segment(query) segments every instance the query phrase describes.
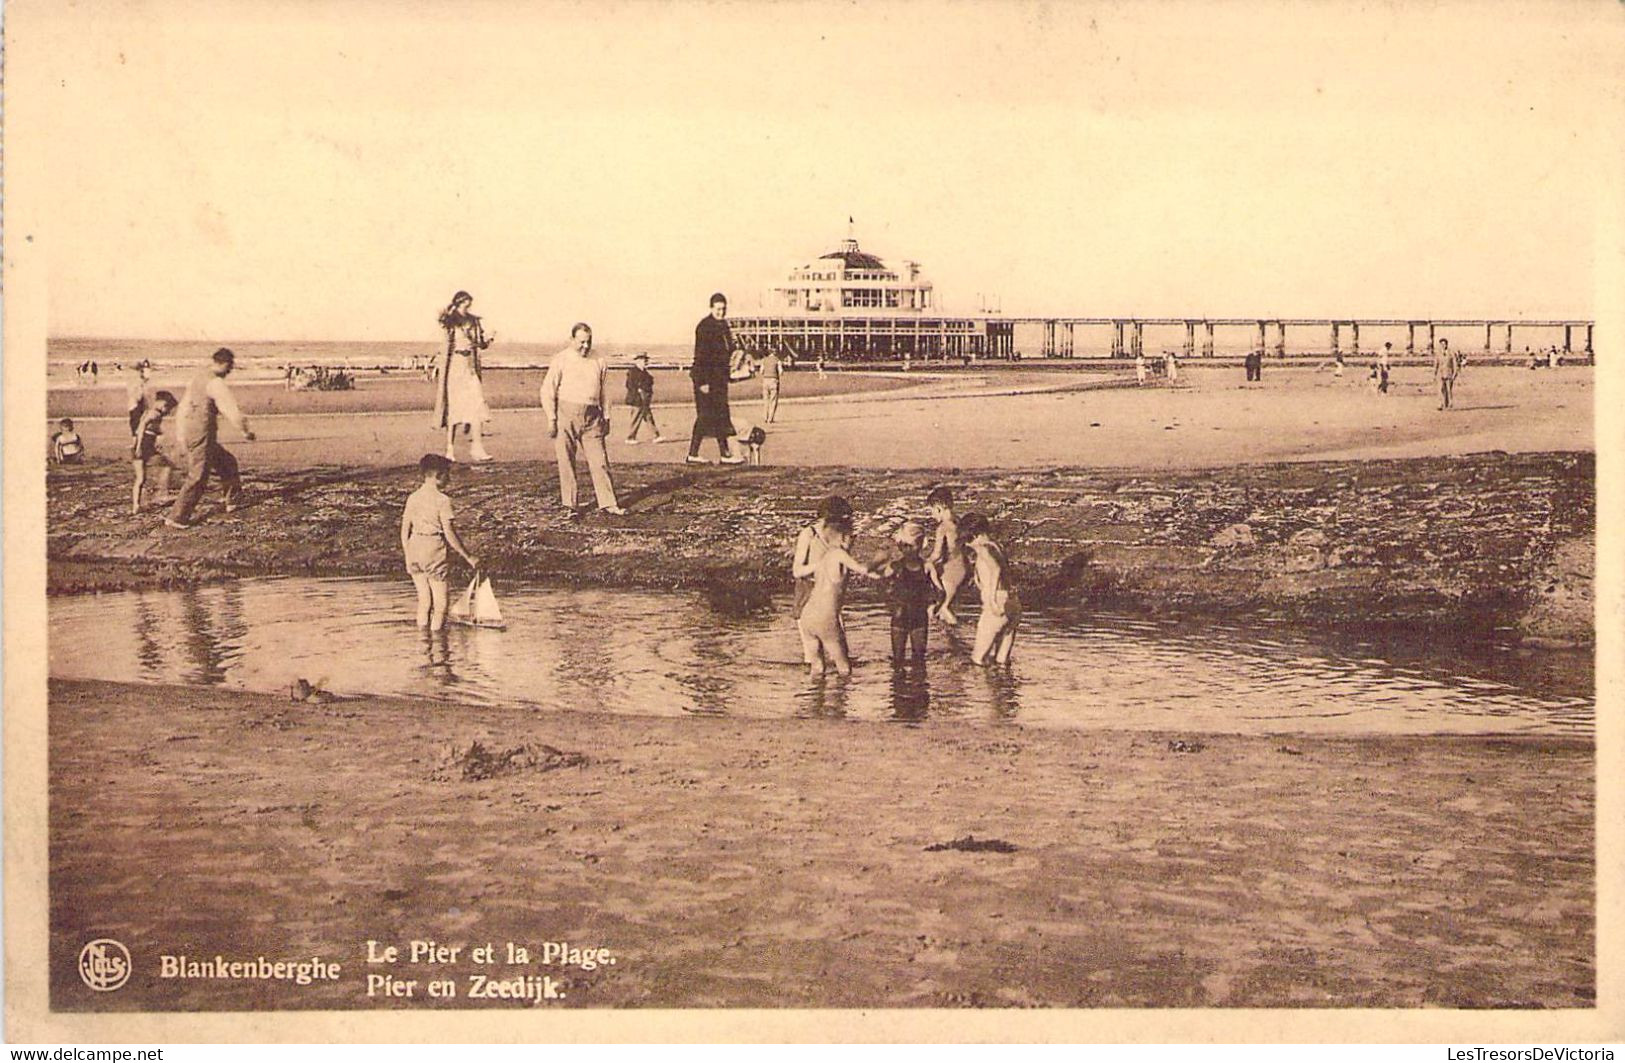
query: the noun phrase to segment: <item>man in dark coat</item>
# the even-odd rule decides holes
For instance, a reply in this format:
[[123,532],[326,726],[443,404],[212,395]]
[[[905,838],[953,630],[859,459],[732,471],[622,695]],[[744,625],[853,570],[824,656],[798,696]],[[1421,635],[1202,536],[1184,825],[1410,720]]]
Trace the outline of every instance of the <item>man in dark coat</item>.
[[708,463],[699,454],[701,441],[706,438],[717,439],[722,464],[742,464],[745,458],[730,451],[729,439],[734,435],[728,399],[730,360],[733,343],[730,329],[725,320],[727,307],[726,297],[720,292],[711,297],[709,314],[696,326],[694,356],[690,372],[693,384],[696,414],[687,461],[696,464]]

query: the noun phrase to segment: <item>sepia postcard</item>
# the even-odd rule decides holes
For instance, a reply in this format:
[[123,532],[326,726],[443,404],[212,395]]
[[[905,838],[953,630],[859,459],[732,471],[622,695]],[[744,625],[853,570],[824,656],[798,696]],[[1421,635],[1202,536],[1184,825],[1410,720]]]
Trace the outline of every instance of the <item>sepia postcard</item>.
[[583,2],[360,0],[13,0],[4,7],[5,1038],[12,1042],[856,1040],[1598,1043],[1621,1037],[1621,446],[1625,288],[1625,11],[1598,3]]

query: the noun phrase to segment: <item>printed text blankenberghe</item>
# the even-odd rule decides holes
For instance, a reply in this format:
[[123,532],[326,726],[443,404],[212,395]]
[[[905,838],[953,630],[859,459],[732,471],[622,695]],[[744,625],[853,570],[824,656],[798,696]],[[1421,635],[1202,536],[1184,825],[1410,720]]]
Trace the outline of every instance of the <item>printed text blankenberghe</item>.
[[310,985],[314,981],[340,979],[341,965],[314,957],[309,961],[272,961],[261,955],[253,960],[233,961],[217,955],[210,959],[196,960],[186,955],[166,955],[160,955],[160,977],[167,979],[233,979],[237,980],[290,981],[300,985]]

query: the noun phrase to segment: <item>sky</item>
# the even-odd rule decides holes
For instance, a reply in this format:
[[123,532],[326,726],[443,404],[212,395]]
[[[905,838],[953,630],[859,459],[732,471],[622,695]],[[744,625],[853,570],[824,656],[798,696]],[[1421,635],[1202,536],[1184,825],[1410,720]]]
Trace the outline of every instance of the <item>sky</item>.
[[51,335],[201,339],[429,340],[453,290],[468,289],[498,340],[563,341],[578,318],[608,341],[680,342],[720,288],[745,315],[790,266],[832,249],[853,228],[865,250],[921,262],[946,311],[970,313],[989,295],[1008,313],[1104,316],[1590,317],[1599,213],[1620,179],[1621,6],[1555,3],[1309,5],[1019,2],[711,3],[120,2],[20,0],[7,9],[18,48],[47,56],[47,202],[42,218]]

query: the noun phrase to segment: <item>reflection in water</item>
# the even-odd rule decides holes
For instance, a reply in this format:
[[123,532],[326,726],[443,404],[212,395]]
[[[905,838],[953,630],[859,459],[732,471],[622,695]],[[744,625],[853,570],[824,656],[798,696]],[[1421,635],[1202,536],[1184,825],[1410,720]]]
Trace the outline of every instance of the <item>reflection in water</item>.
[[430,680],[444,687],[452,687],[457,683],[457,677],[451,666],[451,654],[446,631],[436,632],[426,629],[419,629],[423,662],[420,666],[421,673]]
[[982,679],[986,690],[993,720],[1015,720],[1020,714],[1020,686],[1014,671],[1015,666],[1013,662],[1002,665],[990,662],[982,670]]
[[796,695],[797,703],[796,716],[803,718],[826,719],[846,719],[850,677],[827,673],[808,677],[808,685]]
[[503,589],[507,631],[457,627],[430,636],[412,624],[412,589],[398,580],[246,580],[196,589],[63,597],[50,600],[50,665],[53,676],[217,685],[280,692],[301,676],[338,693],[403,695],[499,705],[665,715],[797,716],[914,722],[943,718],[1051,727],[1347,734],[1501,733],[1590,735],[1595,711],[1590,656],[1505,650],[1429,652],[1344,640],[1329,645],[1271,628],[1176,627],[1127,618],[1028,614],[1012,667],[976,667],[967,660],[974,615],[959,629],[933,628],[924,662],[894,669],[889,660],[889,618],[879,606],[857,602],[845,614],[855,665],[851,677],[808,678],[794,629],[782,609],[739,616],[719,615],[697,597],[636,591]]
[[891,719],[899,721],[912,722],[923,720],[927,715],[930,699],[930,694],[924,662],[908,662],[891,666]]

